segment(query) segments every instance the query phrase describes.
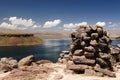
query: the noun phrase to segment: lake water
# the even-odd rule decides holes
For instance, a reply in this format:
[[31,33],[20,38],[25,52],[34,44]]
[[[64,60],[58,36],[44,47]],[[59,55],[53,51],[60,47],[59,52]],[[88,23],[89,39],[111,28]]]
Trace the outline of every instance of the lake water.
[[[37,58],[35,59],[38,60],[45,59],[50,60],[54,62],[56,62],[58,58],[60,53],[61,53],[62,50],[67,50],[69,49],[69,45],[71,42],[71,40],[69,39],[46,39],[44,40],[45,44],[43,45],[37,46],[39,45],[35,46],[18,46],[0,47],[0,58],[3,57],[13,57],[13,58],[18,60],[22,58],[32,54],[33,55]],[[116,47],[120,42],[119,40],[113,40],[112,45]]]

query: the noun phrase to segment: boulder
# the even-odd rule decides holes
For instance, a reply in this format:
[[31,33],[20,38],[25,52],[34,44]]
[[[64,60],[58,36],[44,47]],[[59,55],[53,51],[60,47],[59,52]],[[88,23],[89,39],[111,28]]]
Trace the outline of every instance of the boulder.
[[90,68],[86,65],[71,65],[67,68],[74,71],[83,71],[88,68]]
[[85,41],[90,41],[92,39],[89,37],[84,36],[83,39]]
[[97,39],[99,37],[98,33],[92,33],[91,36],[92,39]]
[[78,50],[77,49],[74,53],[74,55],[79,56],[83,55],[84,53],[82,49]]
[[85,41],[81,41],[80,45],[83,47],[86,45]]
[[94,47],[90,46],[86,47],[84,47],[84,50],[88,52],[92,52],[95,53],[95,51],[96,51]]
[[57,74],[54,76],[54,80],[59,80],[63,78],[63,75],[61,74]]
[[106,53],[99,52],[99,54],[100,58],[105,59],[110,59],[111,57],[111,55]]
[[33,55],[29,55],[31,56],[28,56],[24,58],[21,59],[18,63],[18,67],[23,66],[30,66],[32,62],[36,61],[35,60],[35,57]]
[[90,69],[85,69],[85,73],[83,73],[87,76],[95,76],[96,74],[96,72],[94,70]]
[[107,61],[104,60],[100,58],[96,58],[96,61],[99,65],[103,67],[107,67],[108,65]]
[[18,65],[17,60],[16,60],[12,58],[1,58],[0,63],[0,71],[5,72],[7,72],[13,70],[13,69],[18,67]]
[[103,29],[101,28],[97,28],[97,31],[99,35],[102,34],[103,34]]
[[85,57],[88,58],[94,58],[94,53],[90,52],[84,52]]
[[96,40],[91,40],[90,43],[92,46],[97,46],[97,44],[98,44]]
[[47,60],[39,60],[41,61],[37,61],[36,64],[40,65],[41,64],[52,63],[54,62]]
[[111,77],[116,77],[116,74],[111,71],[107,69],[103,69],[99,67],[95,66],[94,68],[95,70],[104,74]]
[[94,65],[95,64],[95,60],[93,59],[86,59],[85,56],[73,56],[73,62],[79,64],[77,63],[83,64]]

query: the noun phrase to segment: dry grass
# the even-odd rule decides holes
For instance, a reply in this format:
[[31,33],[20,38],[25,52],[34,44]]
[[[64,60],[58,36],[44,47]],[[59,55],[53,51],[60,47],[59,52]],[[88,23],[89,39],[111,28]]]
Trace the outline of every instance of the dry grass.
[[14,46],[27,45],[38,45],[43,44],[43,42],[40,38],[36,37],[32,36],[34,37],[0,37],[0,46]]

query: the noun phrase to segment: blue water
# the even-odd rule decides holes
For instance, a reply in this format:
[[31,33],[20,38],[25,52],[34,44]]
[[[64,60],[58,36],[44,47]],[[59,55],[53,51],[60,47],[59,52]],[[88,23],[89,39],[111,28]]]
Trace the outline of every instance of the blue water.
[[[15,59],[20,60],[22,58],[32,54],[33,55],[37,58],[35,59],[38,60],[45,59],[50,60],[54,62],[56,62],[58,58],[60,53],[61,53],[62,50],[67,50],[69,49],[69,45],[71,42],[71,40],[69,39],[46,39],[44,40],[45,44],[43,45],[37,46],[39,45],[35,46],[14,46],[4,47],[0,47],[0,57],[13,57]],[[116,40],[113,40],[112,45],[116,47],[118,43],[119,45],[120,41]]]
[[61,53],[62,50],[68,50],[69,46],[69,45],[71,41],[70,39],[46,39],[44,40],[45,44],[44,45],[26,46],[12,46],[4,47],[0,47],[0,58],[3,57],[13,57],[15,59],[20,60],[22,58],[32,54],[33,55],[35,56],[36,60],[38,60],[45,59],[50,60],[54,62],[56,62],[58,58],[60,53]]

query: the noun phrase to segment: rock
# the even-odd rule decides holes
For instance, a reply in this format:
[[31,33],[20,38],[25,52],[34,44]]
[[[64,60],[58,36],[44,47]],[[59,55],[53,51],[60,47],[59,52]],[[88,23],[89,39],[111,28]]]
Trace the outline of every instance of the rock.
[[17,68],[18,66],[17,60],[11,60],[10,59],[9,64],[12,68]]
[[64,57],[62,60],[63,65],[64,64],[68,63],[67,62],[67,61]]
[[38,65],[43,64],[50,63],[54,63],[52,61],[46,60],[41,60],[36,62]]
[[59,80],[63,78],[63,75],[59,74],[57,74],[56,76],[55,74],[54,80]]
[[71,44],[70,47],[70,51],[73,53],[75,50],[75,45]]
[[90,46],[88,47],[84,47],[85,51],[90,52],[96,53],[94,52],[96,51],[94,47]]
[[79,56],[83,55],[83,53],[84,55],[83,50],[79,49],[81,50],[76,50],[74,53],[74,55]]
[[120,44],[118,44],[117,45],[120,49]]
[[100,58],[105,59],[110,59],[111,57],[111,55],[109,54],[100,52],[99,54]]
[[61,52],[60,57],[63,58],[65,54],[63,52],[62,54]]
[[90,69],[85,69],[85,73],[83,73],[87,76],[92,76],[96,75],[96,72],[94,70]]
[[84,36],[83,39],[85,41],[90,41],[91,38],[89,37]]
[[108,66],[108,63],[104,60],[100,58],[96,58],[97,63],[100,65],[105,67]]
[[68,61],[66,65],[66,68],[69,68],[69,66],[74,65],[73,61]]
[[97,46],[97,44],[98,44],[96,40],[91,40],[90,43],[92,46]]
[[12,69],[8,64],[0,63],[0,72],[4,72],[2,73],[7,72],[12,70]]
[[94,53],[88,52],[84,52],[85,57],[88,58],[94,58]]
[[118,49],[112,48],[111,49],[111,54],[114,55],[120,54],[120,51]]
[[70,56],[69,58],[69,55],[64,55],[64,59],[69,60]]
[[83,71],[88,68],[90,68],[86,65],[71,65],[67,68],[74,71]]
[[92,33],[91,36],[92,39],[97,39],[99,37],[98,33]]
[[84,30],[88,33],[91,33],[91,29],[92,31],[91,27],[86,27],[86,30]]
[[104,74],[100,72],[96,72],[96,74],[95,75],[99,77],[103,77],[104,75]]
[[103,29],[101,28],[97,28],[98,35],[99,34],[103,34]]
[[87,33],[81,33],[81,37],[87,37]]
[[73,62],[78,63],[76,64],[80,63],[83,64],[94,65],[95,64],[95,60],[91,59],[86,59],[85,56],[73,56]]
[[69,51],[62,51],[63,54],[69,54]]
[[93,31],[97,30],[97,26],[91,25],[93,26],[90,26]]
[[103,35],[107,36],[107,31],[103,30]]
[[83,47],[86,45],[85,41],[83,41],[79,44]]
[[15,68],[17,68],[18,64],[17,65],[17,60],[16,60],[12,58],[1,58],[0,63],[0,71],[5,72],[7,72],[13,70]]
[[34,63],[35,57],[32,55],[26,57],[21,59],[18,63],[18,67],[23,66],[30,66],[33,61]]
[[114,73],[111,71],[107,69],[103,69],[95,66],[94,68],[95,70],[100,72],[111,77],[116,77],[115,73]]

